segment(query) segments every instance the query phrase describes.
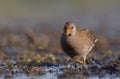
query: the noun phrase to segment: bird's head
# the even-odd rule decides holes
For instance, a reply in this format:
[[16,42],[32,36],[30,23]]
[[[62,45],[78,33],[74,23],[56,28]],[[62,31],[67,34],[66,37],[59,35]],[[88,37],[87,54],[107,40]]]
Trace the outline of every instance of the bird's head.
[[75,35],[76,31],[76,25],[75,27],[74,23],[70,22],[66,22],[64,26],[64,31],[66,35],[66,36],[70,36]]

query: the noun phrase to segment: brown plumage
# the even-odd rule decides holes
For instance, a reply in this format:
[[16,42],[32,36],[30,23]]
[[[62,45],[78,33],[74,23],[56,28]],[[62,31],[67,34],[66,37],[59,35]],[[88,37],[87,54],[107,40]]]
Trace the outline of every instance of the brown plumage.
[[73,59],[79,62],[80,64],[81,62],[82,61],[78,60],[82,58],[83,60],[83,65],[87,64],[86,63],[86,58],[87,54],[91,51],[97,41],[97,38],[96,37],[90,30],[81,28],[79,29],[77,29],[75,25],[71,22],[66,22],[64,27],[64,31],[61,37],[61,46],[64,52],[68,55]]

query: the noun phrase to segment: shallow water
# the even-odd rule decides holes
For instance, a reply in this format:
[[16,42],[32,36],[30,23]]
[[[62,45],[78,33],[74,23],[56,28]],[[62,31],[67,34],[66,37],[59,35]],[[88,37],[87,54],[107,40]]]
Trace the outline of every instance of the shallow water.
[[[55,73],[45,73],[47,74],[42,76],[36,77],[32,76],[28,76],[24,74],[19,74],[21,75],[14,76],[14,79],[74,79],[72,78],[77,79],[120,79],[120,77],[116,77],[113,75],[107,75],[103,77],[93,76],[85,77],[81,75],[73,75],[66,77],[63,76],[63,78],[59,78],[57,74]],[[2,79],[4,79],[3,77]]]
[[6,75],[2,75],[0,78],[1,79],[120,79],[120,76],[117,77],[116,75],[112,75],[108,74],[102,77],[96,76],[98,75],[90,76],[84,76],[80,74],[73,75],[75,74],[71,75],[65,76],[64,75],[60,77],[61,76],[57,76],[61,74],[57,73],[57,72],[52,73],[48,72],[44,75],[38,76],[31,75],[29,76],[23,73],[17,74],[13,76]]
[[[71,69],[75,69],[75,67],[73,65],[69,64],[65,66],[63,65],[58,65],[49,67],[45,66],[41,67],[45,69],[45,74],[41,75],[35,75],[34,73],[32,74],[27,74],[23,71],[17,72],[19,73],[13,74],[13,75],[9,73],[5,73],[0,75],[0,79],[120,79],[120,73],[114,74],[113,72],[112,74],[106,73],[102,75],[98,74],[93,72],[93,74],[90,70],[89,72],[88,70],[89,74],[77,73],[73,74],[69,74],[65,73],[62,69],[67,68]],[[84,67],[87,68],[85,69],[89,70],[90,65],[88,65]],[[17,71],[18,71],[20,70],[14,69],[12,70]],[[83,67],[79,65],[78,67],[81,68]]]

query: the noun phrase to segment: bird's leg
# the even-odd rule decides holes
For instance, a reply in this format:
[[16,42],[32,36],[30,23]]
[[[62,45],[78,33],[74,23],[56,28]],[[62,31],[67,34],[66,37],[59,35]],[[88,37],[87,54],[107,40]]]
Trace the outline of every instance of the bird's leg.
[[83,56],[79,58],[76,58],[76,62],[82,65],[83,66],[87,65],[86,64],[86,56]]
[[80,63],[84,63],[78,59],[77,60],[76,59],[77,63],[82,64]]
[[86,56],[83,57],[83,61],[82,65],[85,66],[86,64]]
[[86,64],[86,56],[84,56],[83,55],[82,60],[78,59],[76,61],[83,66],[87,65]]
[[77,63],[81,64],[82,62],[79,56],[75,56],[77,57],[74,57],[74,59]]

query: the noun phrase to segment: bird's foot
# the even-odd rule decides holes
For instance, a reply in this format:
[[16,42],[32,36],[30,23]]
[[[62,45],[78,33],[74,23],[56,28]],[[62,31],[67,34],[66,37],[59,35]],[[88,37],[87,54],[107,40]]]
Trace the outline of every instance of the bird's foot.
[[86,66],[86,62],[84,61],[83,60],[82,66]]
[[82,66],[86,66],[86,62],[84,61],[77,60],[77,63],[81,64]]
[[76,59],[77,63],[81,64],[83,62],[79,60],[77,60]]

